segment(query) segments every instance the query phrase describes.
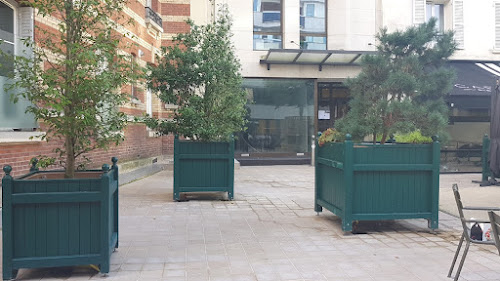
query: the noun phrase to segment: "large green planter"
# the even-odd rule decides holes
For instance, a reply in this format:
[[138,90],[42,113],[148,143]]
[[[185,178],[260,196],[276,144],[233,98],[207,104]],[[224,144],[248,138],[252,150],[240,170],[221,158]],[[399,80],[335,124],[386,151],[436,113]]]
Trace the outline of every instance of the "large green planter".
[[440,145],[436,138],[432,144],[354,144],[348,135],[345,143],[328,143],[316,150],[315,211],[321,212],[323,207],[342,218],[342,230],[352,232],[353,222],[360,220],[383,220],[423,218],[428,220],[430,228],[434,229],[438,228],[439,183]]
[[180,201],[180,194],[188,192],[227,192],[229,200],[232,200],[234,195],[234,139],[228,142],[212,142],[182,141],[176,136],[174,142],[174,178],[173,197],[175,201]]
[[112,251],[118,247],[118,175],[117,158],[112,158],[113,164],[111,168],[105,164],[101,170],[78,172],[74,179],[63,179],[59,174],[64,172],[44,171],[38,171],[34,168],[29,174],[15,179],[10,174],[12,169],[9,165],[3,168],[5,175],[2,180],[3,208],[3,279],[8,280],[16,277],[19,268],[29,268],[54,267],[95,264],[99,266],[101,273],[108,273],[110,268],[110,256]]

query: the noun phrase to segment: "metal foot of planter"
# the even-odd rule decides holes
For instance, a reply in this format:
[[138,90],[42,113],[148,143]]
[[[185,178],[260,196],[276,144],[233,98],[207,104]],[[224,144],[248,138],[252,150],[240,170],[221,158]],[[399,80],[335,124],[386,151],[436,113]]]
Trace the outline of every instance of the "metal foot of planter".
[[234,139],[228,142],[210,142],[188,141],[180,141],[177,135],[175,136],[174,145],[174,174],[173,201],[181,201],[182,193],[197,192],[227,192],[229,201],[233,199],[234,195]]
[[436,137],[432,144],[392,144],[388,145],[372,144],[355,144],[350,140],[350,136],[346,136],[346,141],[342,143],[328,143],[316,150],[315,211],[321,211],[323,207],[342,218],[342,231],[352,231],[352,222],[357,221],[367,221],[423,218],[429,220],[429,228],[438,229],[440,145]]
[[33,268],[54,267],[98,264],[101,273],[108,273],[110,269],[110,255],[118,245],[118,175],[117,158],[112,157],[113,166],[103,165],[102,170],[77,172],[74,179],[65,179],[61,177],[62,171],[39,171],[33,167],[29,174],[15,179],[11,175],[12,168],[8,165],[3,168],[5,175],[2,180],[3,206],[3,279],[8,280],[16,277],[17,270],[21,268]]

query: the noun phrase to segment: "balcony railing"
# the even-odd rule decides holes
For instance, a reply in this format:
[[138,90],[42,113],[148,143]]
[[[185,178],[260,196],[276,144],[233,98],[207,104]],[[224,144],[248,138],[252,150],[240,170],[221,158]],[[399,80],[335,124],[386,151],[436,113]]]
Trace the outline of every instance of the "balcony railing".
[[162,19],[160,15],[159,15],[153,10],[149,7],[146,7],[146,19],[150,19],[151,20],[161,28],[163,27],[162,23]]

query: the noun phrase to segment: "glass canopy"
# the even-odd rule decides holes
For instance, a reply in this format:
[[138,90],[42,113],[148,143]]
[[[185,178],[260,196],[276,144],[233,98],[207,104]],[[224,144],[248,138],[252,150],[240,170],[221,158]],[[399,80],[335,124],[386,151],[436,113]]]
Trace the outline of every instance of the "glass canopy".
[[265,56],[261,57],[260,64],[266,64],[269,71],[271,64],[290,64],[313,65],[318,65],[321,72],[323,65],[358,65],[363,55],[369,54],[373,54],[376,52],[368,51],[355,51],[333,50],[314,50],[292,49],[270,49]]

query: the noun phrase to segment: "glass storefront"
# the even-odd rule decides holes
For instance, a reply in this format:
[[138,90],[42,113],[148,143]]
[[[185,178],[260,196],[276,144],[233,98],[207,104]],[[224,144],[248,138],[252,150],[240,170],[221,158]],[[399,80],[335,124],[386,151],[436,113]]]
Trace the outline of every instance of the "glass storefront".
[[275,155],[280,154],[298,155],[311,152],[311,137],[314,133],[314,80],[296,79],[245,79],[243,85],[247,93],[248,121],[246,132],[240,133],[236,142],[236,153],[259,154]]

